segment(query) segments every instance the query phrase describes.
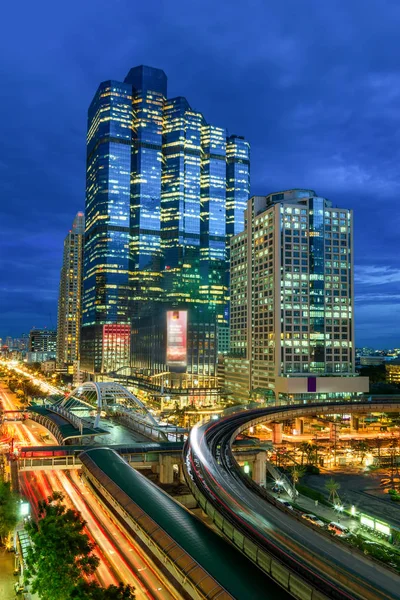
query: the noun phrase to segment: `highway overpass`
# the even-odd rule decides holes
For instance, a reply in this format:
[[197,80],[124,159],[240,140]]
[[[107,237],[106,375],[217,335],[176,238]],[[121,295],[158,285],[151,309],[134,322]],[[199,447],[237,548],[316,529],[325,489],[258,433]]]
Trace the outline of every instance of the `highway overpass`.
[[[400,401],[370,401],[361,402],[319,403],[267,408],[243,411],[225,418],[194,427],[184,450],[184,469],[187,482],[203,510],[211,517],[215,524],[240,550],[263,570],[298,598],[310,598],[323,597],[341,600],[392,600],[400,597],[399,579],[398,575],[331,537],[329,533],[315,530],[301,520],[269,503],[262,489],[254,484],[243,472],[232,454],[232,442],[239,433],[261,422],[276,421],[303,416],[345,413],[376,412],[400,412]],[[298,584],[299,577],[303,585],[301,590]]]

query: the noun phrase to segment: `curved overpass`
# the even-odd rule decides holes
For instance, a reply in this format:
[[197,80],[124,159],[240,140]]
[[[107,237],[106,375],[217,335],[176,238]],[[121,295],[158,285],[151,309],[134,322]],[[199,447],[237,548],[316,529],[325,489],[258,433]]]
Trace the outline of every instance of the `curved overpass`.
[[293,516],[269,503],[263,495],[263,490],[252,484],[234,459],[231,446],[234,439],[241,431],[261,422],[281,420],[300,416],[355,412],[400,412],[400,402],[381,401],[365,402],[320,403],[247,410],[219,420],[196,426],[192,431],[184,450],[185,475],[189,486],[203,509],[225,535],[263,570],[299,599],[319,600],[323,598],[332,598],[340,600],[392,600],[400,597],[399,578],[397,574],[372,561],[325,533],[316,530]]

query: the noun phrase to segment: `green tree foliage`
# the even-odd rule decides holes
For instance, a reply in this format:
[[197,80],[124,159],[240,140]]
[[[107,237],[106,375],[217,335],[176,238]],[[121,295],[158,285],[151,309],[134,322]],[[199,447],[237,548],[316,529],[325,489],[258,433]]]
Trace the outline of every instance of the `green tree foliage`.
[[380,365],[372,365],[364,366],[359,368],[360,375],[369,377],[370,384],[385,383],[386,381],[386,369],[384,364]]
[[119,586],[111,585],[107,588],[102,588],[96,583],[82,582],[74,589],[69,597],[72,600],[135,600],[134,588],[132,586],[120,584]]
[[63,503],[63,493],[55,492],[51,496],[39,503],[39,517],[37,522],[33,521],[27,524],[26,528],[32,540],[32,546],[28,549],[26,580],[31,586],[32,592],[37,593],[42,600],[134,600],[133,588],[129,586],[111,586],[105,589],[93,582],[86,581],[94,575],[99,563],[98,557],[93,553],[94,547],[83,530],[86,524],[78,511],[67,509]]
[[325,484],[325,488],[329,493],[329,501],[335,504],[340,502],[340,498],[338,492],[340,488],[340,483],[336,481],[332,478],[330,478]]
[[307,442],[302,442],[299,446],[299,448],[301,452],[301,466],[303,466],[304,462],[304,457],[309,455],[310,444]]
[[18,521],[18,500],[17,495],[12,492],[10,483],[0,479],[0,537],[2,544],[9,534],[15,527]]
[[37,522],[33,521],[29,523],[26,528],[33,542],[28,552],[27,563],[27,579],[31,584],[33,592],[37,592],[42,600],[65,600],[69,598],[73,590],[82,580],[86,576],[92,575],[98,566],[99,560],[93,553],[93,546],[88,537],[83,531],[85,524],[79,513],[71,509],[66,509],[62,502],[63,495],[55,491],[48,499],[39,502],[39,518]]
[[299,483],[300,479],[304,476],[306,472],[306,468],[305,467],[300,465],[297,465],[293,467],[291,472],[292,476],[293,483],[295,487]]

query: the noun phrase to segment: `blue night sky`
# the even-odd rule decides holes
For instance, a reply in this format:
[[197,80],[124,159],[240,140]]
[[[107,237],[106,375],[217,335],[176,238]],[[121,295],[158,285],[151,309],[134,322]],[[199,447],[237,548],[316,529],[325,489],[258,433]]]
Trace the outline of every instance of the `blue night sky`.
[[136,2],[129,0],[71,0],[67,3],[21,1],[3,5],[0,45],[2,64],[0,184],[2,191],[0,233],[0,336],[17,335],[35,326],[56,326],[58,285],[63,240],[77,211],[84,209],[86,111],[99,82],[110,78],[122,80],[133,65],[146,64],[164,69],[169,79],[169,96],[182,95],[211,122],[250,139],[252,150],[252,193],[263,194],[293,187],[306,187],[355,212],[356,345],[399,346],[400,272],[399,258],[400,222],[400,44],[399,39],[400,5],[397,0],[270,0],[229,1],[183,0]]

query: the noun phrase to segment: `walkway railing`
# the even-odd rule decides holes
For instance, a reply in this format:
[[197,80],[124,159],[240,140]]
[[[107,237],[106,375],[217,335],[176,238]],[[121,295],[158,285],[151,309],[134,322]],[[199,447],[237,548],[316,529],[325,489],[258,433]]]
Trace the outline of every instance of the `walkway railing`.
[[60,406],[58,406],[51,404],[47,403],[43,406],[51,412],[58,414],[64,418],[70,423],[78,429],[81,435],[83,435],[83,431],[84,427],[93,428],[92,424],[88,421],[86,421],[80,417],[79,417],[68,410]]
[[160,426],[155,426],[142,419],[138,413],[122,407],[118,407],[114,414],[124,424],[128,427],[154,440],[168,442],[184,441],[186,432],[165,430]]

